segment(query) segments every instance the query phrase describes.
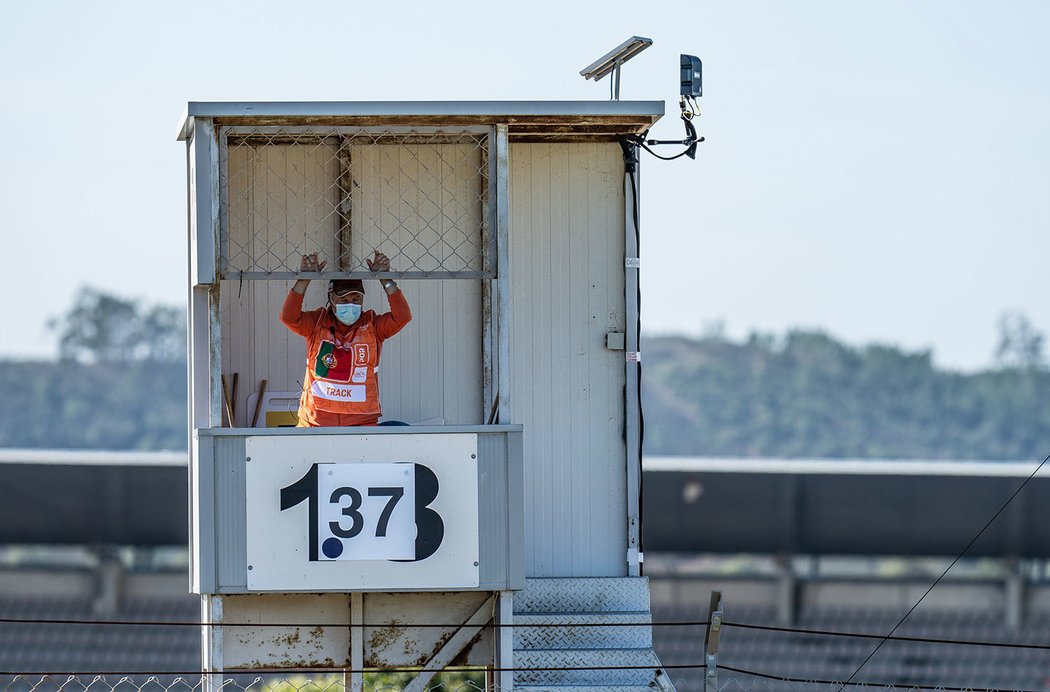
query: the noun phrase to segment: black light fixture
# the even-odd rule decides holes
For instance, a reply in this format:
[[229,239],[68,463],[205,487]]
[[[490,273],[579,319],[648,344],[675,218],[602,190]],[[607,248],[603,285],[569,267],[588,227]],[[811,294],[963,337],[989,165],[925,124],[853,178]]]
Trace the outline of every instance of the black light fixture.
[[690,99],[698,97],[702,97],[702,63],[698,57],[681,53],[680,59],[681,85],[681,96]]
[[[669,140],[647,139],[648,131],[640,136],[633,136],[628,139],[657,158],[671,160],[684,156],[695,160],[698,143],[704,142],[704,137],[698,136],[693,119],[701,114],[696,99],[702,96],[702,62],[698,57],[681,53],[680,58],[680,99],[681,117],[686,133],[685,138],[680,140]],[[663,145],[683,145],[685,149],[674,155],[663,156],[653,151],[650,147]]]

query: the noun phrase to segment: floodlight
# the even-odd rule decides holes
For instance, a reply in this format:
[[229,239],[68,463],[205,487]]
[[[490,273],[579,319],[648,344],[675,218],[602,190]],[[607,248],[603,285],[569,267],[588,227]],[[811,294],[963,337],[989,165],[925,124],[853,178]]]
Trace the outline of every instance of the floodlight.
[[615,100],[619,98],[620,68],[624,63],[654,43],[652,39],[636,36],[632,36],[626,41],[609,52],[587,67],[580,71],[580,75],[589,80],[598,81],[610,73],[613,75],[610,84],[610,93],[611,99]]
[[688,98],[702,97],[702,62],[698,57],[685,54],[681,54],[680,58],[681,78],[681,96]]

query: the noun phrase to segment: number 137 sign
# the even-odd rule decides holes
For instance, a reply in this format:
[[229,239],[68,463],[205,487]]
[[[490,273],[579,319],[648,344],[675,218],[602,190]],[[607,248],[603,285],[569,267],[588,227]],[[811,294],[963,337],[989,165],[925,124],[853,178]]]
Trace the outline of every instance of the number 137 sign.
[[[478,546],[476,437],[448,435],[444,445],[435,443],[434,436],[387,436],[374,436],[292,437],[251,437],[246,440],[248,590],[324,591],[329,590],[472,587],[478,585]],[[381,458],[400,453],[409,461],[372,461],[368,451],[381,441]],[[361,460],[331,461],[347,455],[347,444],[359,445]]]
[[444,526],[440,515],[426,506],[438,495],[439,484],[433,471],[418,463],[315,463],[301,479],[281,490],[281,511],[309,502],[310,560],[420,560],[431,556],[441,544]]

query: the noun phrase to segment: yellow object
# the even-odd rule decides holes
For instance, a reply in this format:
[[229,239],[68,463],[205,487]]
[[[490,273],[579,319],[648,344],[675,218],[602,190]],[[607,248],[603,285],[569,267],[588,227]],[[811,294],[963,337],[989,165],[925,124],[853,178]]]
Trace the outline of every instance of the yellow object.
[[265,411],[265,427],[296,427],[298,420],[297,411],[271,411]]

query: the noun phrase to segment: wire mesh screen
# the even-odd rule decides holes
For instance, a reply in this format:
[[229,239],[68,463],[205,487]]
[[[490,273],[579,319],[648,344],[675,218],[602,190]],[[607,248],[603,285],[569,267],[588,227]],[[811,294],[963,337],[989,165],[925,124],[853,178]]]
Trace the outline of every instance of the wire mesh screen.
[[227,279],[285,279],[297,275],[302,255],[315,253],[326,262],[325,276],[362,277],[370,275],[366,260],[378,249],[391,258],[391,275],[406,278],[490,278],[488,248],[491,238],[488,220],[488,137],[485,131],[429,131],[384,129],[230,128],[220,130],[220,274]]

